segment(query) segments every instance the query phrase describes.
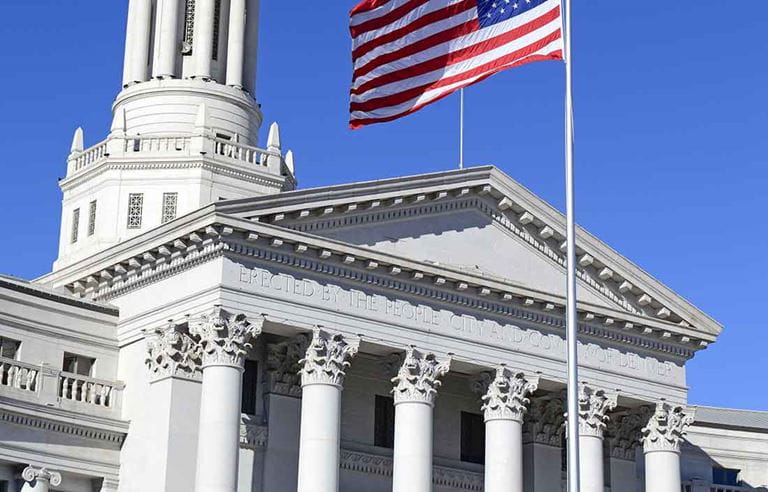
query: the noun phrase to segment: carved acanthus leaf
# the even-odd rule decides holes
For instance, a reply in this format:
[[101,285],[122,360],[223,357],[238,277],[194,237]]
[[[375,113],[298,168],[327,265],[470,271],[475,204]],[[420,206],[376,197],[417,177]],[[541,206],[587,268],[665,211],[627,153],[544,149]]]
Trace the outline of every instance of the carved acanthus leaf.
[[608,427],[608,438],[610,445],[611,456],[615,458],[631,461],[635,459],[636,449],[639,446],[642,435],[641,431],[652,412],[650,408],[643,406],[631,410],[624,414],[614,418],[614,423]]
[[396,376],[391,380],[395,386],[393,390],[395,404],[403,402],[420,402],[433,404],[437,391],[441,384],[440,378],[450,370],[450,359],[439,361],[433,353],[421,354],[412,346],[406,349],[405,356]]
[[350,342],[346,341],[341,334],[331,334],[318,327],[314,327],[311,341],[308,347],[304,358],[300,360],[302,385],[317,384],[328,384],[342,386],[344,380],[346,368],[350,365],[349,359],[353,357],[357,352],[359,344],[359,339],[355,339]]
[[165,328],[144,330],[147,347],[147,353],[145,361],[153,379],[157,379],[172,376],[179,376],[198,379],[201,375],[201,366],[202,347],[172,321]]
[[664,451],[679,452],[681,442],[689,426],[694,422],[694,413],[689,409],[685,409],[681,406],[670,404],[663,400],[657,403],[655,410],[642,430],[644,448],[645,452]]
[[514,420],[522,423],[524,415],[530,402],[527,396],[538,389],[538,378],[526,378],[524,373],[511,371],[502,363],[496,370],[495,375],[486,372],[481,379],[480,387],[484,390],[481,398],[483,402],[482,408],[485,420]]
[[251,346],[250,341],[261,333],[264,320],[262,315],[251,323],[244,314],[231,315],[223,310],[220,306],[216,306],[212,313],[203,315],[198,322],[190,325],[190,334],[199,337],[203,353],[203,367],[210,365],[228,365],[242,367],[247,350]]
[[525,428],[530,440],[537,443],[560,447],[564,431],[565,415],[565,404],[564,399],[555,397],[556,398],[533,398],[530,410],[525,422]]
[[301,367],[298,362],[303,358],[310,343],[310,336],[304,333],[278,343],[267,343],[267,383],[269,392],[297,397],[301,395],[300,376]]
[[579,389],[579,434],[584,435],[593,436],[602,438],[606,427],[606,423],[609,419],[608,412],[616,408],[617,404],[617,395],[609,395],[603,390],[594,388],[586,384],[582,384]]

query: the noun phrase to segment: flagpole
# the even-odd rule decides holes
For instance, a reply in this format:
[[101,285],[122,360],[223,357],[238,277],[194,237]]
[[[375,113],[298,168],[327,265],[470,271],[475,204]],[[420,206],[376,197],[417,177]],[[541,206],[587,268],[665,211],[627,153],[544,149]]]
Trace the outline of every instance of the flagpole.
[[576,269],[575,218],[574,157],[574,134],[572,81],[571,32],[571,0],[563,0],[565,5],[564,18],[564,56],[566,72],[565,123],[565,166],[566,188],[566,236],[567,250],[566,327],[567,349],[567,455],[568,492],[580,492],[580,475],[578,409],[578,401],[579,389],[578,384],[577,335],[578,325],[576,303]]
[[460,120],[459,145],[459,169],[463,169],[464,165],[464,88],[461,88],[459,92],[460,92]]

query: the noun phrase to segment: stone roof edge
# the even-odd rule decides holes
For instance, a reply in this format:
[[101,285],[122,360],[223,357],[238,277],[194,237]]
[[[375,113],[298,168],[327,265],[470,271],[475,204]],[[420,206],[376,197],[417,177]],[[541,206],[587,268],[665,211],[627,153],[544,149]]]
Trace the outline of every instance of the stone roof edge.
[[[525,221],[540,221],[556,238],[565,237],[565,218],[562,213],[496,167],[483,166],[478,167],[379,180],[308,189],[267,196],[220,202],[215,205],[218,212],[252,218],[288,216],[291,210],[324,209],[331,214],[348,212],[348,210],[337,210],[342,203],[372,201],[398,196],[407,197],[423,192],[434,193],[441,188],[450,189],[465,187],[490,186],[499,196],[499,209],[521,208],[520,217],[527,216]],[[722,332],[722,325],[702,311],[583,228],[577,227],[577,246],[581,252],[580,257],[591,257],[610,267],[606,268],[610,275],[616,275],[647,295],[648,302],[654,302],[669,308],[688,323],[716,336]]]
[[55,302],[59,302],[77,307],[110,315],[116,316],[119,308],[105,303],[82,298],[69,293],[6,275],[0,274],[0,288],[4,288],[34,296],[46,298]]
[[[768,432],[768,411],[755,410],[749,409],[740,409],[702,405],[689,405],[696,410],[696,417],[693,425],[699,425],[703,427],[725,427],[746,430],[751,430],[758,429],[764,432]],[[720,416],[721,420],[713,419],[701,419],[708,412]],[[734,416],[742,420],[740,422],[723,422]],[[749,419],[750,417],[759,417],[759,423]]]
[[[208,245],[211,237],[228,237],[236,232],[244,236],[247,241],[268,240],[271,246],[279,248],[287,244],[305,253],[310,249],[315,250],[322,259],[335,255],[365,264],[367,271],[387,267],[390,275],[408,272],[416,279],[431,280],[436,286],[452,285],[457,292],[469,289],[478,296],[488,296],[495,292],[500,301],[520,300],[526,306],[540,305],[543,311],[562,310],[563,299],[559,296],[464,272],[460,272],[437,265],[412,260],[346,243],[236,217],[227,216],[216,213],[212,205],[108,249],[88,260],[84,260],[37,280],[69,288],[81,295],[87,295],[110,284],[112,277],[125,277],[129,269],[135,272],[144,270],[158,264],[158,259],[169,258],[195,250],[201,255],[216,254]],[[640,329],[645,336],[669,340],[674,333],[681,343],[694,351],[705,347],[715,340],[714,336],[657,319],[642,317],[626,312],[579,302],[579,308],[587,321],[594,320],[596,316],[607,326],[618,320],[623,321],[622,329],[631,331]]]

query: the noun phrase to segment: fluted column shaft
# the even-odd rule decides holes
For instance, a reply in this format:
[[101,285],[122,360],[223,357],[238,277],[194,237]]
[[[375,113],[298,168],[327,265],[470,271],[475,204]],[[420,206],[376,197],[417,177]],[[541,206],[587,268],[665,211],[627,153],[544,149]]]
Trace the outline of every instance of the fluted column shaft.
[[150,39],[152,7],[151,0],[129,0],[128,21],[126,31],[126,40],[123,79],[123,86],[148,80]]
[[228,37],[228,50],[226,74],[226,84],[234,87],[243,88],[243,77],[246,35],[246,0],[231,0],[230,7],[230,11]]
[[305,358],[301,360],[302,398],[298,485],[297,492],[337,492],[339,488],[341,392],[346,369],[349,365],[348,359],[356,354],[358,341],[353,344],[347,343],[341,335],[330,335],[317,327],[313,332],[312,340],[307,350]]
[[181,0],[158,0],[157,9],[155,33],[155,45],[153,67],[152,74],[153,78],[170,78],[176,76],[177,57],[181,55],[179,47],[180,35],[179,22]]
[[230,316],[217,307],[212,314],[204,316],[200,323],[190,326],[190,334],[199,337],[203,353],[202,371],[203,375],[201,395],[195,492],[237,492],[242,379],[245,353],[251,339],[261,333],[262,319],[256,324],[251,324],[244,315]]
[[213,41],[214,34],[215,0],[196,0],[195,9],[195,18],[193,40],[194,72],[192,76],[205,79],[210,79],[212,75]]
[[604,474],[603,445],[604,431],[609,418],[607,413],[618,405],[616,395],[608,395],[602,390],[596,389],[586,385],[581,385],[579,395],[579,444],[580,466],[580,486],[581,492],[604,492]]
[[522,433],[523,417],[526,411],[526,406],[529,402],[527,395],[536,390],[539,380],[528,381],[522,373],[513,373],[502,364],[488,385],[482,398],[486,432],[484,488],[484,492],[523,492],[523,452]]
[[654,414],[650,418],[647,425],[642,429],[645,458],[645,486],[647,491],[660,492],[678,492],[681,488],[680,455],[680,445],[689,425],[693,422],[693,415],[685,410],[680,406],[675,406],[662,401],[657,404]]
[[395,427],[393,463],[393,492],[431,492],[432,486],[433,412],[434,402],[440,383],[439,379],[449,371],[450,361],[439,362],[433,354],[420,354],[413,347],[409,347],[396,377],[391,380],[394,384]]

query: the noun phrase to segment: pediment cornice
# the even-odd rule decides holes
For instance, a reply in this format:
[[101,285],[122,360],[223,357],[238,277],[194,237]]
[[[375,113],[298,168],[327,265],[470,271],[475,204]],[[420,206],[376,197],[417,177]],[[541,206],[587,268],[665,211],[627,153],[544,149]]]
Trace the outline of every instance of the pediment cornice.
[[[273,224],[309,233],[388,220],[399,220],[408,216],[447,213],[458,208],[473,208],[489,217],[493,223],[509,232],[545,258],[565,271],[565,218],[561,212],[494,167],[488,166],[464,170],[290,192],[273,196],[231,201],[217,205],[217,210],[258,222]],[[578,276],[583,287],[591,289],[611,303],[630,313],[697,329],[716,336],[722,329],[721,325],[585,230],[579,227],[577,233]]]
[[[211,206],[100,253],[91,259],[72,265],[38,280],[67,288],[77,295],[100,300],[107,300],[223,255],[252,257],[260,262],[278,264],[344,279],[345,281],[467,307],[505,317],[561,329],[564,324],[564,298],[550,293],[537,291],[477,272],[469,272],[401,257],[272,225],[241,218],[219,215]],[[621,310],[580,302],[579,306],[581,334],[686,358],[715,339],[713,335],[658,319],[645,317]]]

